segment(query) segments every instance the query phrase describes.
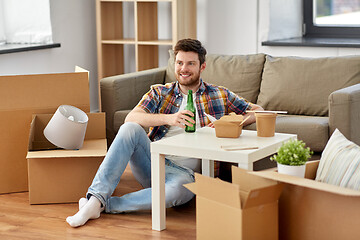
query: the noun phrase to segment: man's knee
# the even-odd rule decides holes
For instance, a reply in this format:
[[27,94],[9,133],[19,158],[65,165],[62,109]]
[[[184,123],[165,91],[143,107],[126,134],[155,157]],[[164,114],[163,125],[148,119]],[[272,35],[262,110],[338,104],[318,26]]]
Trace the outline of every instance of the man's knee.
[[145,130],[142,127],[142,126],[137,123],[133,122],[125,122],[120,128],[117,134],[118,135],[126,136],[130,136],[138,134],[146,134]]
[[150,141],[146,133],[142,127],[138,124],[133,122],[127,122],[122,125],[119,130],[112,144],[112,146],[117,146],[114,148],[125,147],[132,149],[140,145],[142,146],[149,144]]
[[124,122],[126,123],[122,124],[119,130],[122,129],[135,130],[140,131],[138,130],[143,130],[142,126],[139,124],[135,122]]

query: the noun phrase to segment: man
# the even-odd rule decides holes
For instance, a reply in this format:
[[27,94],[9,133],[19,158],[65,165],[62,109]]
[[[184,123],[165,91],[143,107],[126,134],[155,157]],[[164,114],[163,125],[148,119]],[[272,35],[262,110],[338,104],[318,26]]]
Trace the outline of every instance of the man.
[[[251,115],[246,124],[254,123],[255,119],[254,115],[246,114],[246,110],[263,110],[260,106],[250,103],[223,87],[216,86],[203,82],[200,75],[206,66],[205,60],[206,50],[198,40],[184,39],[178,42],[174,49],[175,57],[175,73],[177,82],[161,85],[152,86],[150,91],[144,95],[138,104],[127,116],[125,122],[119,130],[88,191],[87,196],[79,200],[79,211],[73,216],[69,216],[66,220],[73,228],[84,224],[90,219],[95,219],[99,217],[101,212],[112,213],[119,213],[151,209],[151,167],[150,142],[184,132],[185,125],[192,126],[195,122],[188,116],[193,116],[192,112],[185,110],[188,90],[192,90],[194,94],[194,101],[196,108],[196,124],[198,128],[208,126],[212,127],[212,123],[205,113],[218,119],[222,116],[231,112],[238,114]],[[200,159],[186,159],[173,156],[166,156],[165,165],[165,193],[166,207],[170,207],[184,204],[193,198],[194,194],[187,190],[183,185],[194,181],[194,171],[199,171]],[[119,182],[120,178],[129,162],[134,176],[145,189],[118,197],[111,196]],[[151,127],[148,137],[143,128]]]

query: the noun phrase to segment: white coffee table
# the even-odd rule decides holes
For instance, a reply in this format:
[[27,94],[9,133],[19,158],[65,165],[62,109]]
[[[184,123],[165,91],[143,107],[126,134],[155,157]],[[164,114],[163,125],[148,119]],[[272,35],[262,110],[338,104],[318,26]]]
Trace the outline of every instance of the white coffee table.
[[[151,143],[151,154],[152,168],[151,172],[152,180],[152,229],[160,231],[166,228],[165,190],[165,155],[173,155],[197,158],[202,159],[202,174],[212,176],[213,174],[213,160],[237,163],[240,168],[252,170],[254,162],[275,153],[282,143],[291,139],[296,139],[298,135],[290,134],[276,133],[274,137],[257,137],[256,131],[244,130],[239,138],[217,138],[215,135],[215,129],[206,127],[197,130],[195,133],[184,133],[157,141]],[[249,146],[258,147],[258,149],[230,151],[226,151],[220,146]]]

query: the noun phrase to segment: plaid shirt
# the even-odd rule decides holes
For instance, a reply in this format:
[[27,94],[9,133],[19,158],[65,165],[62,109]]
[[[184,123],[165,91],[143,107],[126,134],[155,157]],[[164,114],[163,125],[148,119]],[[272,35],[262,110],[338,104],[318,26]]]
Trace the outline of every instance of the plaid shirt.
[[[251,104],[246,100],[238,96],[229,90],[227,88],[206,83],[201,80],[201,84],[199,89],[196,93],[195,101],[198,112],[201,127],[208,125],[211,121],[205,116],[204,112],[218,119],[223,116],[231,112],[235,112],[237,114],[245,114],[246,110],[249,110]],[[146,93],[140,101],[137,106],[149,113],[153,113],[172,114],[178,112],[183,98],[177,82],[169,83],[161,86],[160,84],[151,86],[150,91]],[[149,135],[150,141],[155,141],[160,139],[165,136],[170,126],[165,126],[150,127]]]

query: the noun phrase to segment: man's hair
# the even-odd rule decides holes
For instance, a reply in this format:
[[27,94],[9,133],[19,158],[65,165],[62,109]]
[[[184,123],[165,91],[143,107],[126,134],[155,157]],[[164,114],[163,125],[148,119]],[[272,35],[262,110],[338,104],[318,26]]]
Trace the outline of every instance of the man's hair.
[[179,40],[174,48],[174,51],[175,57],[179,51],[189,52],[193,52],[197,53],[200,61],[200,65],[202,65],[205,61],[205,57],[207,52],[205,48],[202,46],[201,42],[195,39],[191,39],[189,38],[185,39]]

